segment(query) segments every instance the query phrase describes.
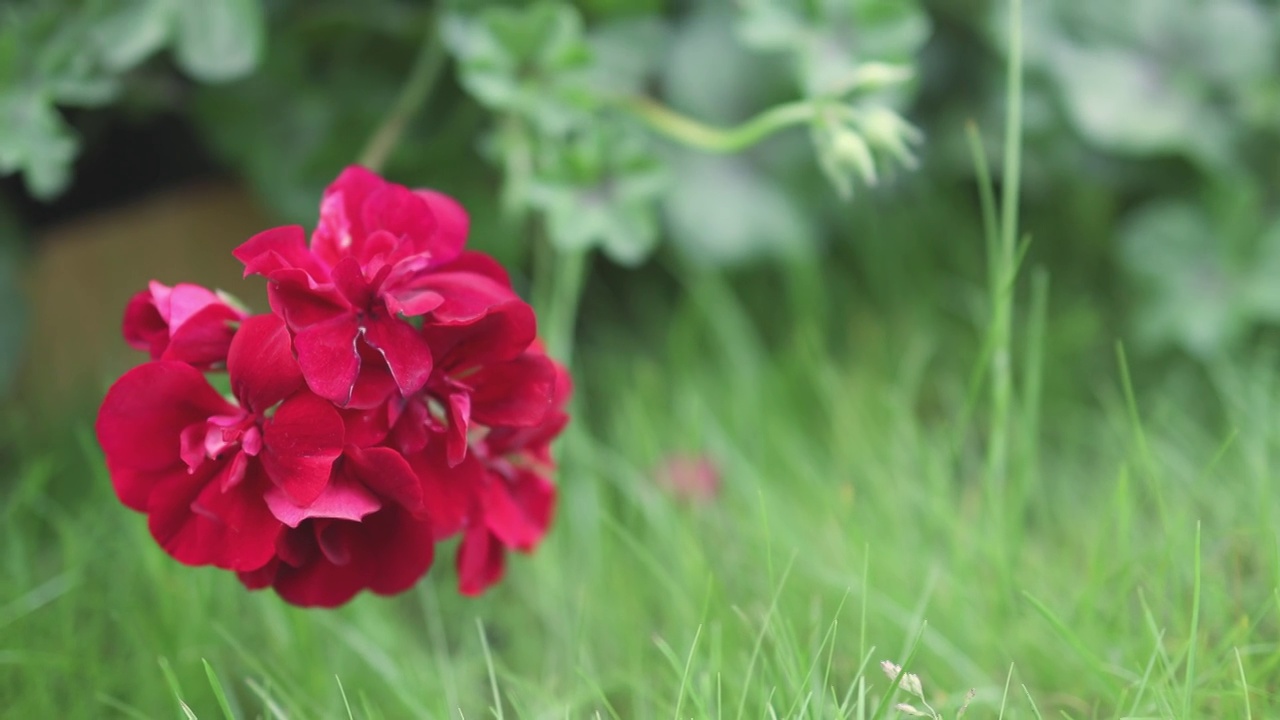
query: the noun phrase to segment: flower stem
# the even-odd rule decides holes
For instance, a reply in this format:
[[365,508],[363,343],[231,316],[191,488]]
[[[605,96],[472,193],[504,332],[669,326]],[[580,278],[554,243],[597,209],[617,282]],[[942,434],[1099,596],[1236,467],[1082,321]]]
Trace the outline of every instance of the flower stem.
[[549,353],[568,368],[572,368],[572,354],[574,343],[574,333],[590,254],[590,250],[562,251],[550,247],[554,281],[549,291],[547,310],[547,330],[545,336]]
[[412,69],[391,110],[368,141],[360,155],[358,163],[375,172],[380,171],[391,152],[399,141],[406,127],[431,94],[445,61],[444,47],[437,37],[435,14],[430,19]]
[[1012,591],[1012,567],[1008,549],[1018,547],[1018,526],[1021,522],[1021,508],[1013,507],[1012,499],[1026,496],[1010,487],[1010,449],[1013,421],[1014,387],[1012,361],[1013,331],[1012,324],[1019,259],[1017,249],[1022,127],[1022,0],[1009,0],[1010,48],[1006,79],[1006,100],[1005,141],[999,233],[992,236],[991,299],[993,305],[991,373],[991,424],[987,448],[986,489],[989,506],[1005,536],[1000,544],[1004,552],[999,569],[1007,593]]
[[785,128],[810,122],[822,111],[824,104],[813,101],[799,101],[776,106],[732,128],[721,128],[709,125],[688,117],[650,98],[635,95],[623,101],[622,107],[644,122],[655,131],[684,144],[707,152],[732,153],[743,150]]

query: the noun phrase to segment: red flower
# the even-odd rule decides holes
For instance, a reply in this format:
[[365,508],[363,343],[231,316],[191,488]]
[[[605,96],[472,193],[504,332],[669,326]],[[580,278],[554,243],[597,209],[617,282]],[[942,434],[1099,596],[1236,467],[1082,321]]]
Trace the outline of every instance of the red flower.
[[236,324],[248,315],[222,294],[197,285],[181,283],[171,287],[152,280],[148,290],[137,293],[129,302],[125,312],[123,333],[127,343],[140,350],[149,351],[153,360],[177,360],[202,369],[224,365]]
[[[286,602],[332,608],[365,590],[388,595],[408,589],[431,568],[438,542],[461,534],[457,557],[460,592],[477,595],[502,577],[508,550],[532,552],[551,524],[556,496],[549,445],[568,421],[569,376],[537,344],[534,312],[513,292],[506,272],[488,256],[463,250],[468,218],[457,204],[442,195],[395,186],[360,168],[350,168],[327,190],[310,244],[297,226],[261,232],[235,251],[247,272],[267,277],[272,314],[249,317],[218,295],[195,285],[153,285],[130,302],[123,325],[127,340],[153,357],[117,380],[104,400],[95,426],[116,493],[124,505],[147,514],[152,535],[179,562],[231,569],[251,589],[272,587]],[[230,396],[219,395],[203,373],[226,365]]]
[[[398,445],[409,454],[426,446],[432,434],[444,434],[447,445],[448,464],[455,467],[465,458],[474,426],[501,427],[531,427],[540,423],[553,408],[556,379],[555,365],[542,352],[525,352],[537,335],[533,309],[522,301],[513,300],[491,308],[488,314],[469,325],[424,325],[423,332],[436,358],[434,370],[423,392],[407,400],[403,417],[395,429]],[[440,412],[432,414],[431,407],[439,408]]]
[[433,354],[427,341],[404,317],[428,316],[424,322],[449,324],[470,322],[484,315],[490,307],[515,298],[504,273],[489,259],[462,252],[468,221],[460,205],[443,195],[389,183],[361,167],[348,168],[325,192],[319,222],[308,249],[302,228],[295,226],[272,229],[253,237],[234,252],[246,267],[245,273],[266,276],[271,307],[288,324],[304,377],[314,392],[342,406],[374,408],[397,393],[408,395],[420,389],[430,376]]
[[469,595],[479,595],[503,576],[507,548],[529,553],[541,542],[552,520],[556,497],[555,487],[546,476],[555,467],[550,454],[550,443],[570,419],[564,409],[572,391],[571,379],[564,367],[551,362],[555,377],[552,407],[539,424],[531,427],[500,427],[491,429],[482,441],[475,443],[475,461],[483,466],[483,481],[475,485],[473,514],[458,550],[456,561],[460,592]]
[[347,602],[364,588],[383,595],[398,594],[412,587],[430,569],[434,556],[434,540],[430,524],[393,505],[356,521],[337,519],[309,519],[279,537],[276,556],[265,567],[239,574],[241,581],[252,590],[272,586],[285,601],[302,606],[334,607]]
[[302,504],[313,502],[327,487],[332,465],[342,449],[343,421],[331,405],[306,390],[289,350],[283,324],[272,315],[246,319],[232,342],[226,364],[238,404],[227,401],[190,365],[172,361],[153,361],[129,371],[112,386],[101,406],[95,428],[118,496],[125,505],[148,514],[152,535],[176,560],[193,565],[209,564],[233,570],[253,570],[269,562],[283,524],[271,512],[266,497],[277,488]]

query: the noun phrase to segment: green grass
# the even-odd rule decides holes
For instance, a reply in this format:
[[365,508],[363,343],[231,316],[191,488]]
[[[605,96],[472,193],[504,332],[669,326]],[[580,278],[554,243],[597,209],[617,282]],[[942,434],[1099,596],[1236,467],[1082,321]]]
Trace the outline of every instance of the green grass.
[[[1028,419],[1012,412],[1013,445],[1034,442],[1034,459],[1010,464],[1011,485],[1031,489],[1018,504],[989,502],[985,453],[988,412],[971,410],[967,362],[948,351],[944,326],[850,312],[842,332],[819,333],[816,321],[799,321],[771,353],[727,285],[692,293],[672,316],[644,331],[655,349],[637,354],[599,334],[580,353],[580,419],[564,442],[563,499],[555,532],[536,556],[515,560],[509,580],[480,601],[457,597],[447,556],[422,586],[400,599],[364,597],[336,612],[296,610],[265,593],[246,593],[229,573],[181,567],[153,546],[141,518],[118,505],[82,421],[83,448],[52,455],[28,451],[6,491],[0,542],[0,699],[11,717],[183,717],[179,699],[198,717],[527,717],[871,718],[891,686],[878,661],[910,662],[933,705],[950,714],[970,687],[978,690],[969,717],[1106,717],[1270,717],[1280,673],[1276,604],[1280,562],[1271,467],[1280,445],[1274,426],[1280,391],[1266,357],[1209,372],[1219,422],[1181,400],[1173,383],[1149,400],[1127,390],[1120,371],[1045,405],[1038,438],[1021,437]],[[665,453],[708,450],[724,467],[725,491],[714,504],[690,508],[661,492],[649,470]]]

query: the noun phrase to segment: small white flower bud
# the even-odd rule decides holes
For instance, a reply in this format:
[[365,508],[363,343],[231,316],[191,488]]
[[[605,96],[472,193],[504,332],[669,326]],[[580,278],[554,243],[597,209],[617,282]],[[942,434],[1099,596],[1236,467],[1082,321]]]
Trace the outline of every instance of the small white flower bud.
[[917,165],[917,161],[909,146],[923,140],[923,134],[890,109],[880,106],[873,106],[860,111],[857,122],[862,135],[870,145],[888,152],[906,167],[912,168]]
[[880,62],[864,62],[859,65],[853,74],[849,90],[876,90],[903,83],[911,79],[914,75],[913,69],[907,66]]
[[876,185],[878,178],[874,161],[870,148],[861,135],[850,129],[841,127],[834,134],[831,145],[831,150],[838,162],[842,165],[854,169],[868,185]]

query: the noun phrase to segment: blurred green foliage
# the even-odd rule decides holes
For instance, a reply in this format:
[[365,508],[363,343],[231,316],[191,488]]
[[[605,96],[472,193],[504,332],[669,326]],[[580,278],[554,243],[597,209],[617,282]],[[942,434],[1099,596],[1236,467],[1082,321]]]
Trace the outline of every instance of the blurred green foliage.
[[[398,180],[446,189],[472,209],[477,244],[522,268],[539,242],[562,254],[598,249],[615,263],[635,267],[663,247],[679,262],[723,266],[784,257],[812,258],[850,226],[849,214],[917,213],[906,198],[946,196],[937,213],[974,205],[974,178],[962,124],[975,121],[989,138],[999,131],[1006,3],[993,0],[902,2],[898,0],[703,0],[672,4],[643,0],[540,0],[534,3],[301,0],[16,0],[0,10],[0,173],[20,173],[31,196],[50,200],[71,182],[79,145],[66,111],[180,113],[198,127],[208,146],[285,220],[307,222],[323,185],[359,154],[390,113],[420,52],[439,53],[444,70],[383,169]],[[1081,0],[1027,4],[1026,225],[1034,235],[1033,260],[1048,263],[1069,289],[1118,277],[1105,293],[1131,312],[1136,340],[1150,350],[1178,348],[1204,358],[1231,349],[1280,317],[1269,273],[1280,251],[1280,10],[1274,0]],[[871,240],[854,236],[852,251],[873,264]],[[931,243],[946,257],[946,236],[893,240]]]

